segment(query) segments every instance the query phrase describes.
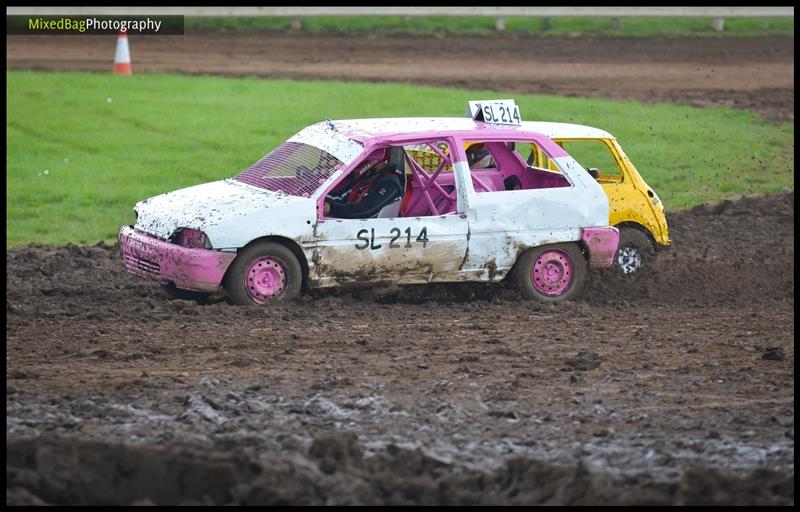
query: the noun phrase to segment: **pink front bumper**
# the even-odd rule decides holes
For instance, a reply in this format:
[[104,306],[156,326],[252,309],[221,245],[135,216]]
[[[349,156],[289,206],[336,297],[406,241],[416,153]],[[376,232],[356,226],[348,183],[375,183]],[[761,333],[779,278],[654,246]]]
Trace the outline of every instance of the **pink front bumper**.
[[585,245],[589,254],[589,266],[592,268],[601,268],[613,265],[614,257],[619,245],[619,230],[614,227],[602,227],[598,228],[583,228],[581,231],[581,238]]
[[137,231],[129,226],[123,226],[118,235],[119,242],[125,267],[130,272],[138,276],[163,282],[174,282],[177,288],[207,292],[215,292],[219,287],[227,270],[237,254],[211,250],[183,247]]

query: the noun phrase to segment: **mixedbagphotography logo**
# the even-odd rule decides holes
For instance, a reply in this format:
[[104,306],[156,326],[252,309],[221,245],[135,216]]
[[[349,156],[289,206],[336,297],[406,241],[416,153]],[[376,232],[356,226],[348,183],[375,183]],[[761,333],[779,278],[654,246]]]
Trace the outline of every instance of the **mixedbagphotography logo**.
[[131,16],[109,16],[77,15],[44,16],[32,15],[8,15],[7,20],[7,33],[11,35],[58,35],[115,34],[122,32],[143,35],[184,35],[184,16],[159,16],[155,15]]

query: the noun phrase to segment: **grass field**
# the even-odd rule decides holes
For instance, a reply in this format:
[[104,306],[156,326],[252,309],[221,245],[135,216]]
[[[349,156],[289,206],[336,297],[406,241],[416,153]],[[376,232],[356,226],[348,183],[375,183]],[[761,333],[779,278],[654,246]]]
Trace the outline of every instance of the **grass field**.
[[[179,188],[233,176],[303,127],[328,117],[463,116],[467,100],[510,96],[501,92],[460,90],[407,85],[196,77],[161,74],[141,74],[131,77],[86,73],[48,73],[7,71],[7,247],[31,243],[50,244],[112,242],[120,225],[134,222],[132,207],[137,200]],[[647,182],[657,191],[669,211],[730,196],[776,191],[794,186],[794,124],[774,125],[749,112],[718,108],[702,109],[664,104],[648,106],[637,103],[563,97],[514,95],[525,119],[590,124],[614,133]]]
[[[776,18],[729,18],[725,20],[725,30],[721,32],[713,30],[710,18],[622,18],[619,28],[612,28],[611,18],[558,18],[508,17],[505,33],[511,35],[561,37],[594,36],[647,37],[657,36],[674,37],[701,36],[737,36],[792,35],[794,31],[794,21],[792,17]],[[498,34],[495,28],[495,17],[410,17],[406,19],[400,16],[356,16],[350,17],[302,17],[302,30],[309,33],[326,34],[422,35],[493,36]],[[290,30],[291,18],[263,17],[215,17],[211,18],[185,17],[186,29],[261,30]]]

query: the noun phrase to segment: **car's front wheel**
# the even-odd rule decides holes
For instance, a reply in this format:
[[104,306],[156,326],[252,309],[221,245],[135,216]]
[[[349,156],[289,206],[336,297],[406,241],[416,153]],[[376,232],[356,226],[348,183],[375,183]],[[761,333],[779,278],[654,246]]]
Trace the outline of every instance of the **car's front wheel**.
[[302,268],[297,258],[290,249],[276,242],[263,241],[249,245],[242,250],[231,265],[225,278],[224,286],[232,303],[239,305],[264,304],[269,302],[290,300],[299,294],[302,286]]
[[620,237],[618,249],[615,255],[614,266],[621,274],[629,278],[633,278],[641,276],[651,268],[655,258],[655,251],[652,243],[647,235],[638,229],[629,227],[622,227],[620,230]]
[[587,263],[581,251],[576,244],[566,243],[561,243],[532,248],[521,255],[517,263],[515,271],[515,280],[523,295],[527,299],[534,299],[546,302],[558,302],[575,298],[581,290],[586,276],[587,268]]

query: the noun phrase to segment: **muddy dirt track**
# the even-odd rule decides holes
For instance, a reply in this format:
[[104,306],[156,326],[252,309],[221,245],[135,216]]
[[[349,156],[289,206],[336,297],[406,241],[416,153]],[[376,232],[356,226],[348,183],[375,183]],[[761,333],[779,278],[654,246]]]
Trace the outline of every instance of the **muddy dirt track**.
[[[221,33],[188,30],[185,36],[130,36],[133,72],[176,71],[190,73],[339,80],[396,81],[518,93],[537,93],[683,103],[698,106],[726,106],[752,109],[775,121],[792,121],[794,108],[794,38],[785,36],[748,38],[541,38],[509,37],[473,38],[312,36],[283,33]],[[116,36],[7,36],[7,68],[21,69],[110,71],[113,59]]]
[[286,504],[794,504],[794,195],[789,193],[700,207],[668,216],[674,247],[660,257],[653,274],[631,283],[592,273],[583,299],[556,306],[522,301],[515,290],[498,285],[425,286],[311,293],[292,303],[263,308],[232,307],[218,297],[204,304],[166,298],[157,285],[125,273],[117,248],[104,246],[32,247],[7,252],[7,504]]
[[[156,285],[125,273],[115,247],[35,247],[7,251],[7,504],[794,504],[794,197],[789,193],[758,199],[745,199],[668,215],[674,247],[660,258],[654,273],[632,284],[592,273],[583,299],[556,306],[524,302],[512,288],[478,285],[411,287],[311,293],[292,303],[263,308],[233,308],[217,297],[205,304],[168,299]],[[742,39],[476,39],[318,37],[198,33],[178,37],[130,37],[134,70],[303,78],[409,82],[519,92],[590,96],[750,108],[773,120],[794,120],[793,37]],[[7,37],[7,68],[109,71],[115,37]]]

